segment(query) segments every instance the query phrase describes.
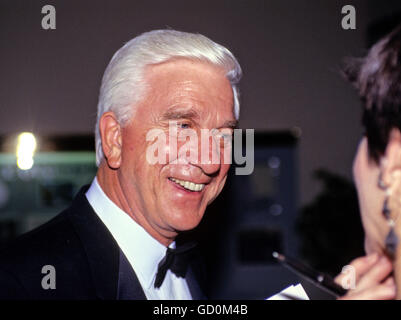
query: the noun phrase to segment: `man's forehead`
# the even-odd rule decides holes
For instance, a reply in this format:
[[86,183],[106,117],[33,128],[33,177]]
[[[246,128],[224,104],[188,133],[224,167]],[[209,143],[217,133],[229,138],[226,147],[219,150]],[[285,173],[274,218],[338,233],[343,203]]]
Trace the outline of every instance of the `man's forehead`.
[[[162,102],[158,109],[163,113],[163,117],[167,119],[192,118],[199,119],[205,116],[204,112],[208,113],[218,111],[219,115],[224,117],[226,121],[235,120],[233,109],[234,102],[232,88],[229,81],[221,68],[206,62],[187,59],[174,59],[163,63],[149,66],[146,72],[146,78],[148,89],[148,97],[156,102],[158,100]],[[210,104],[214,106],[210,110]]]

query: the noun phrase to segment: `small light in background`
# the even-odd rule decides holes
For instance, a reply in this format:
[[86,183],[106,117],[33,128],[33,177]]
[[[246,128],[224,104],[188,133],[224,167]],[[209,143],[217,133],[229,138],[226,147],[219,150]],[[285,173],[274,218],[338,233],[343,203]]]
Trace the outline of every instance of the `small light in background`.
[[19,133],[16,151],[17,163],[18,168],[22,170],[27,170],[31,169],[34,163],[34,154],[36,150],[37,144],[35,136],[29,132],[24,132],[20,134]]
[[301,128],[297,126],[295,126],[291,128],[291,131],[295,138],[299,139],[299,137],[300,139],[303,133]]

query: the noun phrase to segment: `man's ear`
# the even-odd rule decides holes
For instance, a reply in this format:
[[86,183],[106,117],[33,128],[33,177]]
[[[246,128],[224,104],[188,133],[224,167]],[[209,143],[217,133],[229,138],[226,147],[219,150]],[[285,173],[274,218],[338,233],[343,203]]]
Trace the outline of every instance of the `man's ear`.
[[401,172],[401,133],[399,129],[393,128],[390,133],[388,144],[386,148],[385,154],[381,161],[380,165],[381,169],[382,181],[385,186],[391,186],[394,181],[395,176]]
[[121,164],[122,140],[122,129],[114,113],[110,111],[105,113],[100,117],[99,128],[101,137],[102,145],[102,149],[107,163],[110,168],[114,169],[118,169]]

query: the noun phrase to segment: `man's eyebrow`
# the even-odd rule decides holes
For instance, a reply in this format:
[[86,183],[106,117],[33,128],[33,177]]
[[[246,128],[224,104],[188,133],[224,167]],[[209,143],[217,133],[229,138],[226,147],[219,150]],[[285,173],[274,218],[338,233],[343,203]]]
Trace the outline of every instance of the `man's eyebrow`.
[[[200,114],[196,110],[192,108],[188,109],[183,109],[171,108],[164,113],[162,117],[162,120],[172,120],[187,119],[200,120],[201,118]],[[231,128],[233,129],[238,128],[238,121],[236,120],[230,120],[225,122],[218,128]]]
[[200,117],[199,113],[195,110],[191,108],[192,109],[174,109],[176,108],[168,110],[163,114],[162,119],[165,120],[169,120],[188,119],[200,119]]
[[231,121],[226,121],[224,124],[219,127],[220,128],[230,128],[234,129],[238,128],[238,121],[236,120],[229,120]]

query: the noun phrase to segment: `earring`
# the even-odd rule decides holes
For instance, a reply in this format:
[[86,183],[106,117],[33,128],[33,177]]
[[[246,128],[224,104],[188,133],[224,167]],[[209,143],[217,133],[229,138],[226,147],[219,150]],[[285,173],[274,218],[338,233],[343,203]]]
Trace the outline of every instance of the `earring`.
[[[386,250],[389,256],[393,259],[394,259],[397,246],[398,246],[399,240],[394,230],[395,222],[392,218],[391,215],[391,211],[389,207],[389,201],[390,193],[386,187],[386,197],[384,201],[382,212],[383,215],[387,221],[390,228],[390,230],[385,240],[385,244]],[[380,184],[380,179],[379,181],[379,186]]]
[[396,248],[397,250],[398,243],[399,241],[397,235],[395,234],[394,227],[395,223],[393,219],[391,219],[390,214],[391,216],[391,211],[388,207],[388,196],[384,201],[383,210],[383,214],[386,218],[388,224],[390,228],[390,232],[387,235],[385,242],[387,253],[388,253],[390,257],[394,259]]
[[388,187],[387,187],[383,181],[382,176],[382,172],[380,172],[378,182],[378,187],[382,190],[386,191]]

